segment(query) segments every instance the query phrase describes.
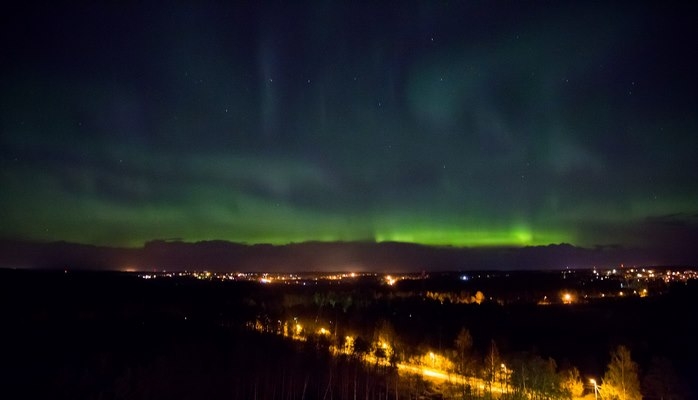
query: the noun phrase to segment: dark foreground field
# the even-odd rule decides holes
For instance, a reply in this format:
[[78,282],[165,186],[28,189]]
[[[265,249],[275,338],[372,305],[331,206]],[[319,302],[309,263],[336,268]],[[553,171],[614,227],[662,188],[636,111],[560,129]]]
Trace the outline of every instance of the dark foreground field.
[[414,398],[418,396],[441,396],[426,381],[398,376],[393,367],[369,366],[353,357],[331,357],[326,348],[333,339],[299,342],[277,335],[254,332],[244,326],[251,321],[261,321],[271,325],[296,318],[330,323],[339,338],[349,333],[370,340],[377,326],[388,323],[394,331],[402,358],[429,349],[447,352],[461,328],[467,328],[473,336],[474,356],[482,361],[493,339],[504,362],[527,353],[555,359],[559,367],[576,366],[584,379],[602,377],[609,359],[609,351],[619,344],[629,347],[643,377],[658,357],[670,363],[679,382],[696,394],[698,341],[695,317],[698,295],[695,283],[673,287],[668,294],[657,297],[627,299],[572,305],[499,304],[493,301],[480,304],[449,304],[425,298],[417,287],[398,295],[395,289],[369,281],[352,285],[303,287],[263,285],[252,282],[219,282],[184,279],[144,280],[129,274],[0,270],[0,313],[3,341],[0,351],[0,399],[24,398],[117,399],[292,399],[353,398]]

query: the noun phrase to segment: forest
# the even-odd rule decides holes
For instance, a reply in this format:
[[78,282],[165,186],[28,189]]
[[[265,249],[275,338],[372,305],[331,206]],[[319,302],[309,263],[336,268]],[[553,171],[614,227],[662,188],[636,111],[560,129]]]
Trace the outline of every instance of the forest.
[[696,328],[685,322],[687,309],[696,306],[696,285],[690,282],[656,298],[619,299],[576,305],[501,304],[490,300],[485,290],[481,302],[443,302],[427,295],[427,289],[390,287],[368,280],[349,285],[284,286],[244,282],[221,282],[178,279],[146,281],[130,274],[77,272],[1,270],[0,288],[5,342],[0,359],[0,398],[142,399],[149,398],[210,399],[546,399],[602,398],[635,399],[692,399],[696,372],[688,355],[696,353]]

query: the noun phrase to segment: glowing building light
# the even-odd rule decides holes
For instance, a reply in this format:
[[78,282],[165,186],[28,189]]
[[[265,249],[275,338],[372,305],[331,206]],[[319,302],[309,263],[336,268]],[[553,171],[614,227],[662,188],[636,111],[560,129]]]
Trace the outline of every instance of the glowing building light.
[[566,304],[571,304],[573,300],[573,298],[571,294],[569,293],[564,293],[562,297],[563,303]]

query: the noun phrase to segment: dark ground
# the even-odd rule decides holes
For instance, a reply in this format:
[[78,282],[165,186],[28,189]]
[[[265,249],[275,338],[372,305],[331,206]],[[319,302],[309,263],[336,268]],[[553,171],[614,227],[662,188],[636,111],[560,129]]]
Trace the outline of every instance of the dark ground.
[[[0,398],[176,398],[253,398],[256,392],[263,399],[260,387],[278,387],[278,393],[295,392],[297,397],[322,398],[328,362],[336,369],[361,374],[355,364],[330,361],[327,354],[310,345],[290,342],[273,335],[262,335],[243,329],[244,323],[259,318],[279,319],[307,315],[335,320],[344,329],[369,337],[380,320],[390,320],[404,349],[448,348],[461,327],[467,327],[472,333],[476,350],[482,355],[493,338],[504,357],[522,352],[532,352],[556,359],[559,366],[572,365],[579,367],[583,377],[602,377],[612,348],[620,344],[628,346],[642,373],[646,372],[653,357],[664,357],[672,363],[682,381],[696,394],[698,345],[695,312],[698,301],[696,282],[672,287],[668,294],[659,297],[618,299],[571,306],[556,305],[542,306],[524,303],[443,304],[417,296],[423,283],[407,283],[398,289],[413,296],[397,296],[395,290],[369,281],[353,286],[300,288],[292,286],[265,286],[249,282],[217,282],[182,279],[144,280],[125,273],[0,270],[0,312],[4,342],[0,351]],[[318,293],[353,296],[350,306],[324,304],[318,308]],[[287,293],[302,299],[289,306]],[[385,383],[390,378],[385,372],[380,379]],[[343,388],[350,383],[334,381]]]

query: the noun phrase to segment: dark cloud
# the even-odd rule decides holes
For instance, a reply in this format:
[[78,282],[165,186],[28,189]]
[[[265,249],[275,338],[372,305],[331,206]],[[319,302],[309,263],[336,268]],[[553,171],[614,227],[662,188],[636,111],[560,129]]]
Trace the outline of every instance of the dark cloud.
[[[487,269],[514,270],[608,267],[619,265],[657,265],[657,254],[642,249],[608,246],[586,249],[566,244],[517,248],[474,248],[431,247],[405,243],[338,242],[332,243],[310,242],[280,246],[266,245],[245,245],[222,241],[187,243],[175,240],[147,242],[144,247],[128,249],[72,244],[63,242],[51,243],[40,243],[16,241],[0,241],[0,266],[25,268],[30,267],[66,269],[156,270],[262,271],[266,272],[287,271],[371,271],[401,272],[475,270]],[[691,262],[696,251],[663,258],[663,265],[685,265]]]
[[14,5],[0,16],[0,43],[4,50],[0,99],[0,238],[138,247],[157,237],[179,237],[188,242],[221,239],[235,242],[280,244],[305,241],[401,241],[432,245],[479,246],[525,246],[567,242],[586,248],[614,244],[655,249],[662,258],[694,239],[698,173],[697,58],[692,56],[698,34],[695,5],[568,3],[564,4],[479,2],[447,3],[409,2],[398,8],[387,4],[331,3],[170,4]]

